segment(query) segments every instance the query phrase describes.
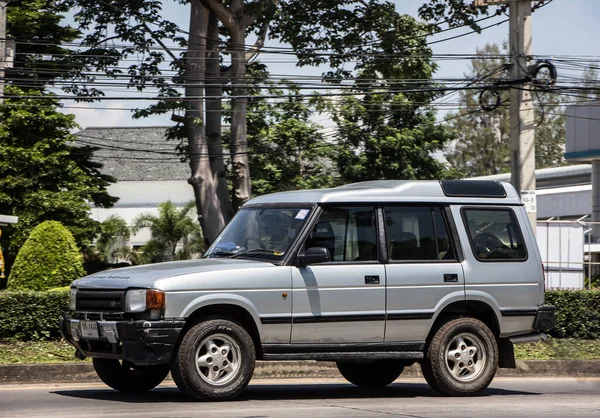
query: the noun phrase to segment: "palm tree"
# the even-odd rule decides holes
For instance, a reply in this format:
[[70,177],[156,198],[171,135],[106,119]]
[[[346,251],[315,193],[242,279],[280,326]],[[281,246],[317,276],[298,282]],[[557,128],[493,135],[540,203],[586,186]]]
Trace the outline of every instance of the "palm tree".
[[140,215],[133,220],[132,233],[136,233],[143,228],[150,228],[151,238],[142,249],[141,262],[156,262],[189,259],[194,254],[202,252],[204,248],[204,244],[199,223],[195,220],[195,201],[189,201],[180,210],[169,200],[158,205],[158,216],[146,213]]
[[130,231],[125,220],[117,215],[112,215],[100,224],[100,234],[95,244],[96,250],[100,259],[106,263],[113,263],[124,260],[135,261],[134,255],[129,245]]

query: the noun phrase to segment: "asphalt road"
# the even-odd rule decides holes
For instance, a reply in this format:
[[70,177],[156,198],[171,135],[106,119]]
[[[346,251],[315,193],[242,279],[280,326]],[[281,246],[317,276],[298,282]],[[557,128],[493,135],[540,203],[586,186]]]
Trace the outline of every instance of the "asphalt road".
[[144,395],[124,395],[98,384],[12,385],[0,386],[0,417],[94,417],[101,416],[122,417],[293,417],[409,417],[600,417],[600,378],[577,379],[573,378],[498,378],[482,396],[470,398],[450,398],[438,396],[421,379],[404,379],[382,390],[359,389],[340,380],[257,380],[250,385],[240,400],[230,402],[214,403],[197,402],[184,396],[169,382]]

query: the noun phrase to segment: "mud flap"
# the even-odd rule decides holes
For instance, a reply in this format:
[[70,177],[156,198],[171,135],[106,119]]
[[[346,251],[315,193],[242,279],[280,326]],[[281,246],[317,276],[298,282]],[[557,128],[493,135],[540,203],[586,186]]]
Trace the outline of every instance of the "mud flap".
[[514,345],[509,339],[505,338],[498,339],[499,368],[516,368],[516,363],[514,351]]

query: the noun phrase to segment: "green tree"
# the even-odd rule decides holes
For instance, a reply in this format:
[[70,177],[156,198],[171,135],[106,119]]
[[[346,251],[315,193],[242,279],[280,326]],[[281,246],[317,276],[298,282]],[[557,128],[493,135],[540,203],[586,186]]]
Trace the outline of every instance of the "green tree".
[[[451,166],[464,176],[469,177],[496,174],[509,172],[511,168],[510,118],[509,111],[509,89],[499,89],[501,105],[493,111],[486,112],[480,109],[479,99],[480,91],[475,89],[461,91],[459,98],[460,111],[448,115],[448,126],[452,134],[454,141],[447,149],[446,157]],[[562,115],[563,98],[555,92],[534,91],[536,120],[535,135],[537,168],[554,167],[564,164],[565,119]],[[506,53],[506,47],[502,48],[496,44],[486,44],[483,48],[477,49],[476,56],[471,62],[469,72],[465,76],[473,85],[488,88],[499,80],[508,80],[507,63],[503,57]]]
[[130,230],[125,220],[117,215],[112,215],[100,224],[100,232],[95,244],[95,249],[102,261],[106,263],[114,263],[120,260],[130,260],[134,258],[130,245],[129,247]]
[[13,67],[7,70],[7,78],[12,84],[25,90],[42,89],[57,78],[66,79],[80,73],[88,59],[80,56],[71,49],[63,47],[61,43],[73,42],[80,35],[80,31],[68,25],[63,25],[64,14],[69,11],[69,6],[63,1],[51,2],[44,0],[14,0],[9,2],[7,9],[7,34],[18,41]]
[[159,204],[158,209],[158,216],[146,213],[140,215],[134,219],[131,232],[135,234],[143,228],[150,228],[151,238],[142,249],[141,261],[146,263],[188,259],[204,250],[204,245],[200,227],[195,217],[195,201],[187,202],[182,208],[178,208],[170,201]]
[[[321,110],[332,115],[337,130],[335,162],[343,182],[390,178],[411,179],[429,179],[449,176],[443,164],[434,158],[434,153],[441,150],[449,137],[445,127],[435,124],[435,113],[430,103],[440,95],[438,88],[430,81],[436,67],[431,58],[431,51],[426,42],[427,35],[433,33],[430,25],[422,24],[410,16],[396,13],[394,3],[385,1],[351,2],[342,0],[327,2],[327,7],[317,0],[306,2],[293,1],[283,3],[277,31],[284,40],[292,44],[302,65],[329,64],[331,71],[324,73],[325,80],[343,87],[341,96],[322,101]],[[315,50],[331,50],[333,54],[316,54],[309,52]]]
[[[250,173],[248,125],[248,62],[252,62],[263,46],[267,35],[292,45],[301,65],[329,64],[332,68],[325,77],[330,80],[355,74],[353,69],[344,69],[358,56],[390,50],[396,44],[394,51],[404,53],[411,38],[423,39],[440,28],[434,25],[417,25],[400,20],[391,1],[313,0],[191,0],[180,2],[189,6],[191,14],[189,27],[182,29],[162,17],[162,9],[169,6],[166,1],[138,2],[119,0],[108,2],[69,0],[77,9],[75,19],[87,34],[84,43],[91,55],[104,57],[96,68],[115,77],[129,76],[130,86],[137,89],[156,88],[161,99],[148,107],[137,111],[134,116],[143,117],[158,113],[181,112],[176,118],[181,124],[171,130],[169,138],[182,140],[180,147],[191,165],[190,183],[194,189],[197,208],[206,240],[211,243],[237,207],[250,197]],[[231,104],[230,155],[224,155],[221,130],[224,91],[229,91],[225,96]],[[439,142],[442,129],[433,129],[431,113],[424,105],[415,106],[415,97],[407,97],[422,118],[411,122],[413,127],[422,122],[429,124],[424,133],[438,135],[432,142]],[[414,139],[413,151],[426,158],[429,150],[439,149],[438,145],[425,144],[422,139]],[[410,54],[414,68],[413,75],[426,74],[420,66],[426,60],[418,61],[418,51],[414,50]],[[137,61],[124,70],[114,70],[115,63],[134,56]],[[124,48],[114,48],[110,42],[115,38],[132,45]],[[232,162],[229,176],[225,175],[225,158]],[[429,167],[426,171],[439,172],[439,167],[427,160]],[[249,38],[256,38],[254,45],[245,45]],[[415,48],[423,46],[423,42],[409,44]],[[172,46],[183,48],[181,55]],[[166,68],[177,73],[175,77]],[[227,178],[232,181],[228,189]],[[406,138],[412,135],[403,131]],[[410,66],[407,60],[404,69]],[[386,45],[378,48],[380,42]]]
[[[288,190],[330,187],[336,184],[337,179],[333,172],[333,145],[326,141],[321,131],[322,127],[310,120],[312,103],[303,96],[298,85],[284,80],[276,84],[268,82],[269,75],[263,67],[259,66],[252,71],[254,83],[258,86],[249,88],[250,96],[248,106],[248,145],[250,156],[250,167],[252,174],[252,188],[255,195]],[[275,95],[280,98],[274,102],[261,96],[268,92],[270,96]],[[266,82],[268,89],[261,88]]]
[[19,252],[17,256],[8,281],[8,288],[12,290],[46,290],[57,287],[68,286],[72,281],[86,275],[83,266],[83,260],[72,234],[66,227],[59,222],[53,221],[45,221],[35,227]]
[[[86,247],[91,244],[98,231],[98,223],[89,217],[90,202],[99,207],[111,207],[117,199],[107,194],[106,187],[116,180],[112,177],[101,174],[99,170],[101,166],[90,159],[94,148],[72,146],[76,138],[71,132],[76,126],[73,115],[66,115],[58,111],[58,101],[52,94],[36,92],[28,93],[15,87],[7,86],[6,91],[10,96],[0,106],[0,213],[19,217],[19,223],[6,229],[8,241],[8,260],[12,260],[29,235],[33,227],[46,220],[59,221],[71,230],[79,246]],[[44,96],[34,98],[30,94]]]

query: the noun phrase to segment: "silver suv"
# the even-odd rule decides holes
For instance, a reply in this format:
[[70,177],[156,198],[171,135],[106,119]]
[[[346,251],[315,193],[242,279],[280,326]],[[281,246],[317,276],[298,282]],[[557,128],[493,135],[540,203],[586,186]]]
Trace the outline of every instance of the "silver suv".
[[286,192],[258,197],[246,203],[201,259],[132,267],[98,273],[75,281],[71,287],[70,310],[63,317],[63,334],[75,347],[78,358],[92,357],[96,372],[107,385],[121,391],[146,392],[161,383],[169,371],[180,390],[203,400],[231,399],[244,390],[252,376],[256,360],[308,360],[335,361],[342,375],[355,385],[380,388],[393,382],[406,367],[418,361],[429,385],[445,395],[468,395],[480,392],[490,384],[498,367],[515,367],[513,343],[539,340],[555,322],[555,308],[544,304],[544,277],[541,258],[525,210],[514,188],[508,184],[484,181],[373,181],[329,189]]

